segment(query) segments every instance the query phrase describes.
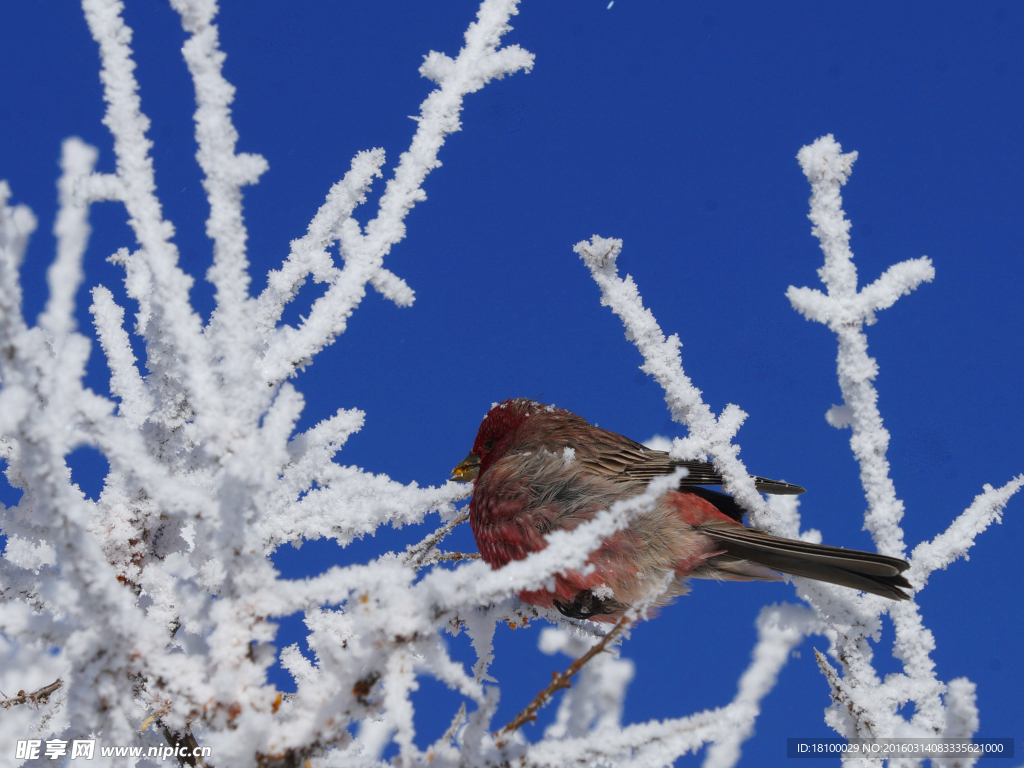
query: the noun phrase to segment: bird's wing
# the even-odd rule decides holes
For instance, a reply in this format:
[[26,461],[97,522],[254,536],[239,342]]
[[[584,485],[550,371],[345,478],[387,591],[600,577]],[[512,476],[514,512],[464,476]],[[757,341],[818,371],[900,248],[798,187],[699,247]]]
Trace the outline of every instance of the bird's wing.
[[[648,482],[656,477],[673,473],[679,466],[688,469],[688,475],[680,481],[680,486],[722,485],[723,479],[710,462],[675,460],[666,452],[649,449],[623,436],[601,430],[603,434],[590,443],[585,454],[577,450],[577,459],[590,470],[609,477],[626,481],[634,480]],[[794,484],[753,476],[754,483],[759,492],[771,494],[801,494],[806,490]]]

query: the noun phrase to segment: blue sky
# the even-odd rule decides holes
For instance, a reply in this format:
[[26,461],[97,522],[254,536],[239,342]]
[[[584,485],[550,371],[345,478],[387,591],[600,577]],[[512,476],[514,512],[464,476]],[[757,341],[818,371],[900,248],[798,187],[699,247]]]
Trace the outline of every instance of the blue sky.
[[[1024,159],[1024,9],[1011,3],[751,2],[648,3],[535,0],[523,4],[506,39],[536,53],[535,70],[494,83],[467,99],[462,132],[449,137],[401,242],[384,263],[417,291],[416,304],[401,310],[371,292],[340,339],[294,382],[308,399],[302,429],[344,407],[366,410],[366,425],[337,458],[406,482],[438,485],[467,450],[490,403],[516,395],[552,402],[635,439],[683,434],[669,419],[659,388],[638,370],[640,359],[571,247],[595,233],[625,239],[620,269],[631,274],[664,330],[681,335],[684,367],[715,412],[734,402],[750,414],[737,439],[751,471],[801,484],[803,524],[822,530],[825,543],[871,549],[862,525],[864,502],[846,433],[828,426],[823,413],[839,400],[833,335],[795,313],[784,296],[788,285],[818,287],[819,250],[806,217],[809,188],[794,158],[800,147],[827,133],[860,155],[843,196],[862,285],[899,260],[928,255],[937,278],[881,313],[867,335],[879,367],[879,406],[892,437],[889,456],[911,546],[942,531],[988,482],[999,487],[1024,469],[1021,405]],[[240,151],[261,152],[271,168],[244,196],[255,290],[279,264],[356,151],[382,145],[392,168],[414,132],[412,116],[432,86],[416,70],[430,49],[456,54],[474,2],[280,2],[224,2],[219,19],[226,77],[239,88],[234,108]],[[105,129],[96,49],[80,13],[68,5],[7,0],[0,7],[0,175],[41,220],[24,267],[26,315],[37,316],[45,300],[60,141],[73,134],[100,148],[100,170],[112,170],[111,138]],[[918,602],[938,644],[933,656],[940,680],[965,676],[977,683],[982,736],[1022,738],[1019,550],[1024,544],[1024,501],[1018,497],[964,560],[934,575]],[[748,659],[760,606],[796,598],[788,585],[697,583],[692,594],[636,630],[623,651],[638,665],[624,720],[679,716],[729,702]],[[127,7],[164,213],[176,225],[184,267],[197,277],[193,301],[208,318],[213,289],[201,279],[211,257],[203,226],[208,212],[193,157],[191,84],[178,52],[185,36],[168,4],[136,1]],[[787,736],[832,736],[821,717],[830,697],[811,650],[827,644],[812,637],[785,669],[745,750],[746,765],[780,762]],[[510,719],[564,662],[536,651],[538,629],[498,629],[495,674],[504,684],[500,720]],[[327,541],[281,552],[276,561],[291,576],[401,548],[437,523],[434,516],[422,529],[386,530],[343,551]],[[122,273],[104,258],[133,241],[120,205],[94,205],[85,281],[123,294]],[[436,684],[426,681],[421,692],[423,738],[436,739],[458,704]],[[896,671],[888,624],[877,649],[880,672]],[[89,385],[107,393],[106,365],[95,344]],[[73,471],[87,492],[99,490],[92,465],[72,459]],[[285,318],[293,322],[319,291],[310,284]],[[286,620],[282,645],[295,640],[298,620]],[[455,546],[473,548],[469,529],[457,534]],[[91,328],[82,291],[79,323]]]

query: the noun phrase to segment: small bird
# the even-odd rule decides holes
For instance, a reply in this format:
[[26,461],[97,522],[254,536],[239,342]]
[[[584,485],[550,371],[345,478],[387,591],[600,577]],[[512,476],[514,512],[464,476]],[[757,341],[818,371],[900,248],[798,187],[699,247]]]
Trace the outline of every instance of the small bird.
[[[683,582],[690,577],[731,581],[782,580],[778,572],[827,582],[898,600],[909,599],[905,589],[913,589],[902,574],[910,564],[893,557],[782,538],[742,525],[744,511],[731,496],[701,487],[724,482],[710,463],[678,460],[615,433],[597,427],[567,410],[521,398],[498,403],[483,418],[470,454],[453,469],[452,481],[476,481],[469,509],[470,522],[482,559],[495,569],[546,547],[545,535],[556,530],[571,530],[618,501],[641,495],[652,478],[673,473],[679,466],[689,470],[676,489],[665,493],[654,508],[635,517],[629,526],[606,539],[589,557],[590,573],[569,570],[554,576],[554,588],[520,592],[520,598],[528,604],[554,608],[567,617],[614,623],[661,579],[674,572],[670,587],[655,603],[656,608],[689,591]],[[801,494],[803,487],[755,476],[755,488],[767,494]]]

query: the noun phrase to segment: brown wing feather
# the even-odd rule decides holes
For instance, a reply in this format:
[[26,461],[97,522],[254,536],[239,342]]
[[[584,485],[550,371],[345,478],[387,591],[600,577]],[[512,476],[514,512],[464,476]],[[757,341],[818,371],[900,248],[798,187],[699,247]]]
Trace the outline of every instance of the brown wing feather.
[[[603,439],[596,439],[588,447],[586,454],[577,457],[588,469],[609,477],[648,482],[656,477],[670,474],[680,467],[685,467],[689,474],[680,481],[680,486],[722,485],[723,479],[710,462],[684,461],[674,459],[666,452],[649,449],[623,436],[601,430],[608,436]],[[753,477],[757,491],[771,494],[804,494],[805,489],[796,485],[757,476]]]

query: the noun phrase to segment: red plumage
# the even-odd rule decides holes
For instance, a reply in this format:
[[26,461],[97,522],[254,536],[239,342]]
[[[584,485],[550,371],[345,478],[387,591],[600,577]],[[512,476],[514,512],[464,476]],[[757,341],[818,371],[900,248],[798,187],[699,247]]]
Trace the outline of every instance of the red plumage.
[[[476,482],[469,510],[471,526],[482,558],[495,569],[546,547],[545,535],[555,530],[571,530],[611,504],[640,495],[652,478],[686,467],[690,472],[677,489],[665,493],[652,510],[639,514],[628,527],[605,540],[588,558],[593,570],[585,575],[573,570],[554,576],[554,588],[520,593],[520,598],[530,604],[555,608],[567,616],[614,622],[661,578],[673,572],[675,579],[656,605],[663,605],[687,590],[683,583],[689,577],[729,580],[779,580],[776,570],[864,590],[894,599],[906,599],[905,561],[876,554],[834,548],[775,537],[742,525],[742,511],[730,496],[701,488],[723,482],[710,463],[676,461],[664,452],[651,450],[627,438],[592,425],[568,411],[525,399],[512,399],[492,407],[481,424],[470,455],[454,470],[454,479]],[[767,493],[802,493],[802,487],[755,476],[755,486]]]

